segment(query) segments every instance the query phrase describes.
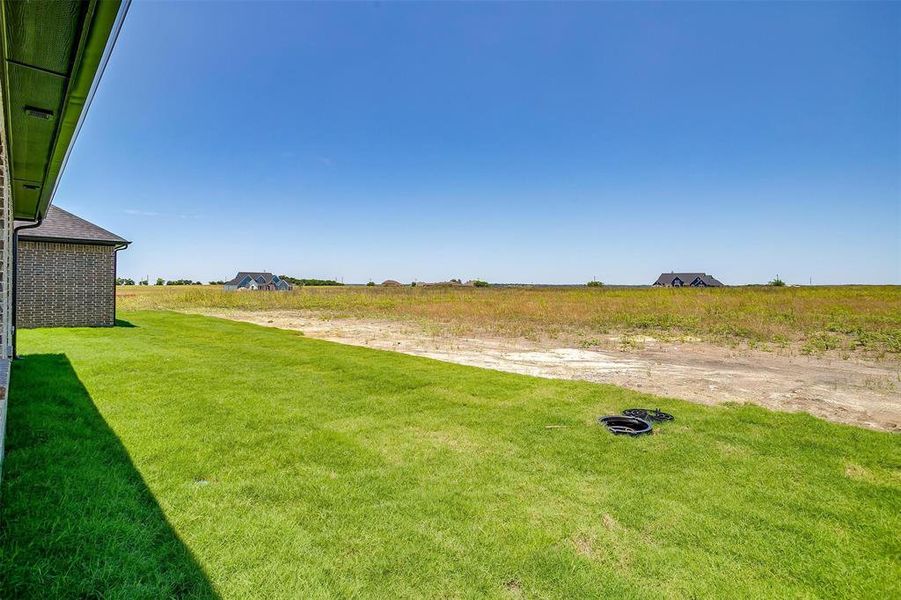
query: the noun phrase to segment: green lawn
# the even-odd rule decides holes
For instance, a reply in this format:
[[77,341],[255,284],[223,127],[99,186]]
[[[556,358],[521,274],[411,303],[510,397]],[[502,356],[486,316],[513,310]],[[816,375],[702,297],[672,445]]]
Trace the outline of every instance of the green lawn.
[[[19,336],[23,359],[14,364],[0,514],[0,594],[2,598],[43,597],[159,598],[168,597],[581,597],[605,595],[691,597],[899,597],[901,585],[901,437],[750,407],[703,407],[588,383],[542,380],[307,339],[295,333],[194,316],[147,311],[123,315],[133,328],[25,331]],[[654,405],[676,413],[677,421],[638,439],[614,437],[594,424],[595,417],[634,405]]]

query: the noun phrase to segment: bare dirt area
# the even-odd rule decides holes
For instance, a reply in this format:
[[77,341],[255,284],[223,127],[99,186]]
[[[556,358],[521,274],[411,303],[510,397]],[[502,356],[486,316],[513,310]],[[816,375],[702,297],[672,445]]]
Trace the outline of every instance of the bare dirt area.
[[348,344],[390,350],[449,362],[547,378],[573,379],[612,384],[639,391],[701,403],[747,402],[778,410],[807,412],[827,420],[887,431],[901,431],[901,365],[896,361],[875,362],[852,358],[789,356],[747,349],[736,350],[697,341],[663,342],[652,338],[632,339],[621,350],[613,349],[620,339],[609,335],[610,349],[589,349],[562,346],[559,340],[534,341],[518,339],[437,334],[416,323],[366,319],[324,319],[309,311],[203,311],[203,314],[303,332],[306,336]]

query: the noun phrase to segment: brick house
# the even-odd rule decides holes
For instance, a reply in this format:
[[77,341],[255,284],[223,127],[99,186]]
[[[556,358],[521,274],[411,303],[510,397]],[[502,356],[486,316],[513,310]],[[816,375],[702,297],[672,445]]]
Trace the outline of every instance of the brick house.
[[115,289],[117,252],[130,244],[124,239],[52,204],[39,227],[25,228],[28,224],[17,222],[16,279],[16,320],[19,328],[53,327],[113,326],[115,321]]

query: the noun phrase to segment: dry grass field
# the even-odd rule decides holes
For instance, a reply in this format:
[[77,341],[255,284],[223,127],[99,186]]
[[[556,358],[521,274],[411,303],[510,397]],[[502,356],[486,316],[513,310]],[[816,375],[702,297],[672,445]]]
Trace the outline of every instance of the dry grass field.
[[715,289],[589,288],[531,288],[509,287],[473,288],[395,287],[303,287],[287,293],[228,293],[215,286],[131,287],[118,288],[119,309],[130,310],[222,311],[309,311],[322,318],[363,318],[414,321],[438,333],[492,335],[533,339],[562,338],[590,348],[600,335],[649,336],[666,340],[692,338],[723,345],[769,350],[789,349],[805,354],[853,355],[892,360],[901,357],[901,286],[798,287],[794,288],[746,287]]

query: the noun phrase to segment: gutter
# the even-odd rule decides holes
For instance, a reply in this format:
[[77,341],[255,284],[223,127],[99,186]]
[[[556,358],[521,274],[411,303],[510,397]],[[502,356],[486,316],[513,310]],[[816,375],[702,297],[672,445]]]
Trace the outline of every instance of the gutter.
[[19,226],[13,228],[12,237],[12,249],[11,304],[11,347],[10,358],[14,361],[17,357],[16,351],[17,347],[17,297],[18,275],[17,269],[18,259],[18,233],[20,230],[36,228],[40,226],[44,220],[44,216],[40,216],[34,223]]
[[[72,238],[33,235],[26,235],[22,241],[41,242],[67,244],[101,246],[113,246],[117,251],[127,246],[132,242],[124,241],[100,240],[96,240],[81,238]],[[28,228],[31,228],[30,223]]]

